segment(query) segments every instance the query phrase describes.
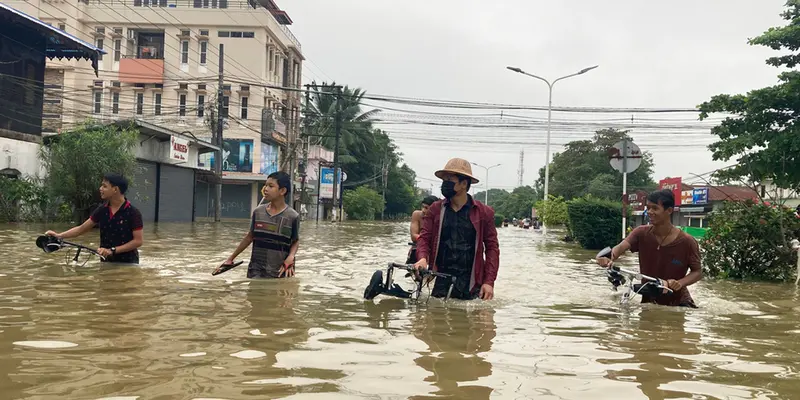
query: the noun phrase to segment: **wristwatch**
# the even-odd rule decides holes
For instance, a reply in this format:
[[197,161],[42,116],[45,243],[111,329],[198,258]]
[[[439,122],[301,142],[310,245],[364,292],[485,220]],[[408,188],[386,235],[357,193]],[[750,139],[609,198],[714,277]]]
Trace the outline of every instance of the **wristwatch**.
[[116,247],[111,247],[110,249],[112,253],[112,255],[115,255],[116,251]]

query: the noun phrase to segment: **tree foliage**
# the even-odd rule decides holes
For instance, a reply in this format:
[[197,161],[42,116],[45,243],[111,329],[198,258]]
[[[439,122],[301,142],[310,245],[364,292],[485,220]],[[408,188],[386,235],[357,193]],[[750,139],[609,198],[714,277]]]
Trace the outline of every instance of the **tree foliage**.
[[63,222],[71,219],[71,208],[67,206],[66,210],[57,203],[51,193],[43,183],[36,179],[25,177],[18,179],[0,176],[0,222],[41,222],[56,221]]
[[402,156],[386,132],[373,127],[372,120],[379,110],[375,109],[364,111],[361,102],[366,92],[361,89],[352,89],[346,86],[341,89],[341,98],[337,104],[337,90],[335,83],[326,83],[318,84],[314,81],[309,88],[314,92],[307,110],[310,139],[329,150],[335,151],[335,129],[337,110],[341,110],[341,132],[339,146],[339,160],[348,179],[343,184],[344,189],[353,189],[364,184],[381,194],[384,190],[384,175],[386,175],[385,196],[386,194],[385,212],[389,215],[409,215],[416,206],[418,201],[415,191],[416,176],[413,170],[402,162]]
[[348,190],[343,193],[343,206],[349,217],[356,220],[374,220],[377,214],[379,214],[384,207],[384,201],[381,195],[375,191],[365,186],[360,186],[353,190]]
[[541,200],[536,203],[537,214],[547,227],[558,225],[566,225],[568,221],[567,202],[561,197],[556,197],[550,194],[548,200]]
[[[532,187],[528,186],[516,187],[511,193],[501,189],[489,189],[489,206],[493,208],[496,214],[500,214],[508,218],[527,218],[531,216],[531,212],[534,205],[541,195]],[[484,201],[485,191],[475,193],[473,197],[480,201]]]
[[51,191],[54,198],[59,198],[72,206],[76,223],[81,222],[88,217],[91,207],[100,202],[98,191],[103,175],[107,173],[118,173],[129,178],[133,176],[136,166],[135,154],[133,150],[138,141],[138,130],[134,128],[120,129],[113,125],[98,125],[88,121],[76,129],[53,138],[50,144],[41,148],[40,157],[48,171],[46,186]]
[[[550,175],[549,194],[562,197],[567,200],[590,194],[596,197],[617,200],[621,199],[622,193],[622,174],[613,169],[610,165],[608,155],[608,149],[621,140],[625,139],[632,140],[627,131],[622,131],[610,128],[599,130],[595,133],[593,140],[584,140],[568,142],[564,151],[555,154],[550,165]],[[655,188],[656,184],[653,180],[653,161],[651,153],[643,149],[643,157],[641,165],[638,169],[627,176],[628,191],[631,192],[638,189],[651,190]],[[544,167],[540,169],[538,184],[543,186],[545,173]]]
[[601,199],[589,195],[584,197],[571,200],[567,205],[569,228],[575,239],[583,248],[595,250],[601,249],[607,246],[612,246],[619,242],[622,236],[621,226],[622,214],[622,203]]
[[[737,165],[716,172],[716,177],[723,181],[734,181],[761,182],[769,180],[779,187],[797,189],[800,185],[800,121],[800,71],[789,71],[778,74],[779,84],[751,91],[744,95],[740,94],[734,95],[723,94],[714,96],[699,106],[701,120],[708,118],[713,113],[733,114],[712,129],[712,133],[720,139],[709,146],[715,160],[737,159]],[[789,54],[767,58],[766,63],[776,67],[795,68],[800,61],[800,0],[789,0],[781,16],[789,22],[786,26],[770,28],[761,35],[749,40],[749,44],[769,47],[774,50],[782,50]]]
[[747,202],[726,202],[720,210],[711,213],[709,221],[710,227],[700,245],[704,269],[709,276],[721,278],[750,279],[777,281],[784,281],[793,277],[796,270],[797,252],[791,249],[791,240],[800,236],[800,222],[793,210],[780,206],[775,206],[749,201]]

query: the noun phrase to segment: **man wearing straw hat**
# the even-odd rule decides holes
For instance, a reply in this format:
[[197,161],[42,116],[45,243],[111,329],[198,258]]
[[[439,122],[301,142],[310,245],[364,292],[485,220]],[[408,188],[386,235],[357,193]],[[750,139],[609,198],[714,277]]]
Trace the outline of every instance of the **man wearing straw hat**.
[[[444,199],[434,202],[424,218],[420,235],[417,244],[417,261],[415,269],[432,268],[436,271],[457,277],[451,297],[470,300],[479,297],[485,301],[493,298],[493,289],[499,266],[499,248],[494,220],[494,211],[486,205],[474,199],[468,192],[471,185],[480,182],[472,175],[471,164],[464,159],[454,158],[448,161],[444,169],[438,171],[434,174],[442,180],[441,189]],[[437,280],[431,293],[435,297],[444,297],[447,293],[449,281]]]

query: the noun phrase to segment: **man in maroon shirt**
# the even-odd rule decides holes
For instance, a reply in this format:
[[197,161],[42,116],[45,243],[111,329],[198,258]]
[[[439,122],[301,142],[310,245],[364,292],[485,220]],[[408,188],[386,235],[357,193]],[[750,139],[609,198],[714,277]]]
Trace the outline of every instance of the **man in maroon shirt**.
[[702,271],[698,243],[693,237],[673,226],[671,220],[674,204],[674,197],[671,190],[661,190],[649,194],[647,198],[647,210],[652,224],[637,227],[620,243],[612,249],[611,258],[601,257],[596,260],[599,265],[606,267],[627,251],[638,252],[641,273],[664,280],[673,293],[665,293],[655,296],[643,293],[642,302],[673,306],[681,306],[697,308],[687,287],[702,279]]

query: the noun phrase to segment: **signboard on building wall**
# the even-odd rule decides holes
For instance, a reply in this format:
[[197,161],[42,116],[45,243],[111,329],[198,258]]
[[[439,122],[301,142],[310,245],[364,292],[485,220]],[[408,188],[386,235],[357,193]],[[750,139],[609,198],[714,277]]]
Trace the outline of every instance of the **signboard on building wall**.
[[[222,153],[222,170],[228,172],[242,172],[253,173],[253,139],[224,139]],[[215,158],[212,152],[210,159],[211,169],[215,168]]]
[[685,205],[689,205],[693,204],[693,191],[691,190],[682,190],[681,193],[681,199],[679,203],[677,204]]
[[682,184],[682,177],[677,177],[675,178],[666,178],[659,181],[659,187],[661,190],[666,189],[671,190],[673,194],[675,201],[675,205],[679,205],[681,200]]
[[[321,199],[325,198],[332,199],[333,195],[333,168],[327,167],[321,167],[320,180],[319,196]],[[338,180],[338,187],[341,188],[341,169],[339,169]]]
[[278,161],[279,151],[277,146],[275,145],[263,142],[261,144],[261,160],[259,172],[260,174],[267,175],[278,171]]
[[697,188],[693,189],[693,199],[692,204],[707,204],[708,202],[708,189],[709,188],[706,187],[702,188]]
[[171,136],[169,152],[170,156],[169,155],[170,160],[174,161],[183,162],[187,162],[189,158],[189,142],[187,139],[179,138],[181,137]]

